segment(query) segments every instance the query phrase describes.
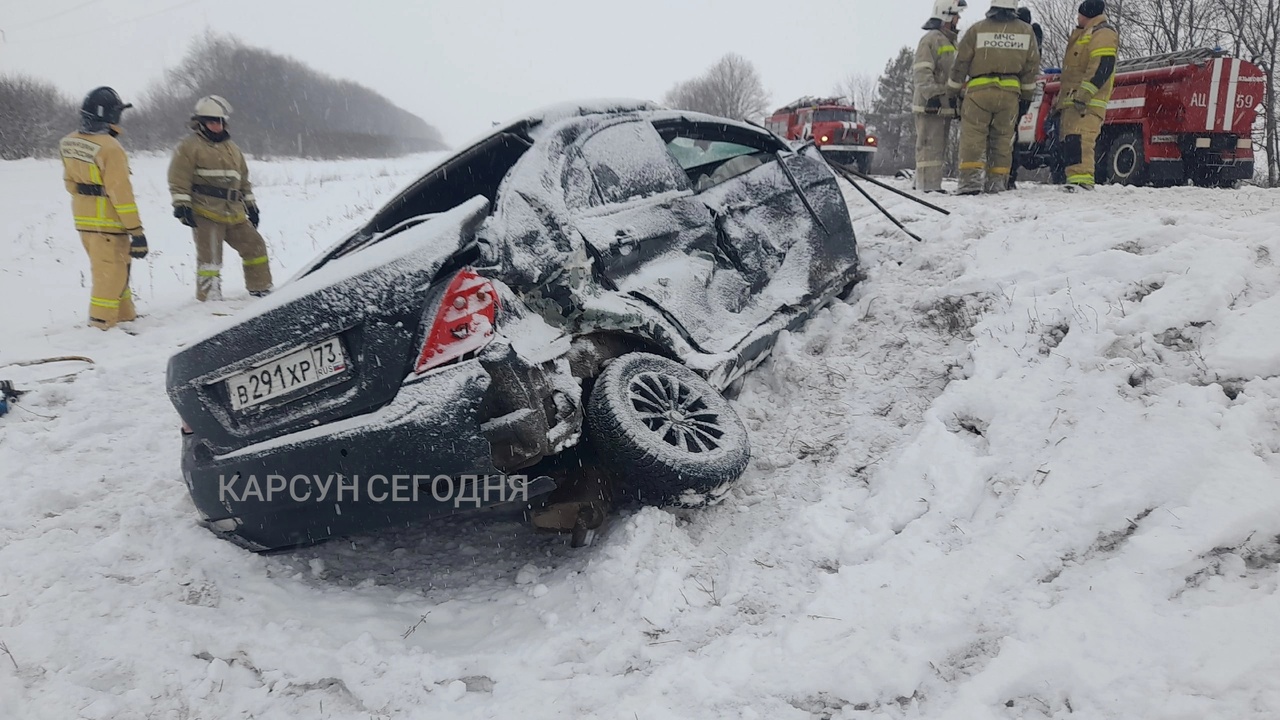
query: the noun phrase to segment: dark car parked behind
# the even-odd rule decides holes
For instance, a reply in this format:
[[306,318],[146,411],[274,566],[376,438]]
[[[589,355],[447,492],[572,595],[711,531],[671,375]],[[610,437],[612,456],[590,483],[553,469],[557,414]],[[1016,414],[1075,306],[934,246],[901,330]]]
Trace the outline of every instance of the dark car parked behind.
[[589,446],[599,465],[618,477],[619,494],[660,504],[722,488],[743,473],[750,455],[748,434],[723,393],[766,357],[782,329],[794,329],[856,282],[858,259],[852,222],[836,177],[814,147],[795,150],[777,135],[748,124],[633,101],[556,108],[502,127],[440,163],[270,296],[170,358],[167,387],[184,425],[183,473],[196,507],[211,530],[254,550],[274,549],[500,503],[541,502],[560,480],[549,468],[566,453]]

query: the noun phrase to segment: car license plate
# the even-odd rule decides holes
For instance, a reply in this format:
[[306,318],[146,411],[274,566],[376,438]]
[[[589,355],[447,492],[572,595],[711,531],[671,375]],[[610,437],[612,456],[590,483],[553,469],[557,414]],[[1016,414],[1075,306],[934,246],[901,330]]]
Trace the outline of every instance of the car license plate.
[[226,381],[232,408],[237,411],[249,408],[315,384],[347,371],[348,365],[341,342],[335,337],[314,345],[296,350],[270,363],[232,377]]

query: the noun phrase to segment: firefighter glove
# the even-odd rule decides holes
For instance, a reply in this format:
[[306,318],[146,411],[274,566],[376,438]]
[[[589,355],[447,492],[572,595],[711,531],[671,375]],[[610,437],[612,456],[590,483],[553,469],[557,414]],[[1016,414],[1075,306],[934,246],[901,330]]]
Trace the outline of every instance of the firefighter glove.
[[135,259],[142,259],[146,257],[148,253],[148,244],[144,234],[140,234],[131,236],[130,256]]
[[942,108],[942,96],[938,95],[929,98],[926,102],[925,107],[925,114],[938,114]]
[[1087,113],[1088,107],[1088,101],[1093,97],[1082,89],[1076,89],[1069,92],[1065,98],[1066,102],[1064,105],[1069,105],[1082,114]]
[[258,227],[260,219],[259,208],[254,204],[246,204],[246,211],[248,219],[251,224],[255,229]]
[[179,219],[183,225],[194,228],[196,225],[193,209],[189,206],[185,205],[176,205],[173,214],[175,218]]

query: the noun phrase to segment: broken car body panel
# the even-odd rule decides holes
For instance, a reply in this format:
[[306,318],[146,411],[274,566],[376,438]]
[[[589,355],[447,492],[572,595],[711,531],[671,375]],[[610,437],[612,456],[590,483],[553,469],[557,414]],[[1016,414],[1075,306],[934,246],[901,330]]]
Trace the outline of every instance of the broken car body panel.
[[[837,180],[816,149],[796,151],[767,131],[730,120],[618,101],[560,107],[504,126],[444,160],[381,209],[365,226],[328,249],[276,293],[222,329],[171,358],[169,394],[192,433],[185,438],[184,472],[196,506],[213,529],[254,549],[276,548],[459,511],[463,507],[427,486],[438,476],[518,475],[581,440],[584,385],[611,356],[642,349],[684,362],[722,390],[765,358],[781,330],[794,328],[855,282],[858,260],[853,229]],[[458,272],[474,273],[500,296],[492,326],[480,319],[469,326],[493,335],[481,349],[419,374],[413,367],[431,333]],[[254,476],[265,494],[267,476],[320,480],[332,476],[370,478],[374,474],[413,477],[414,502],[299,500],[286,490],[265,501],[246,484]],[[306,350],[335,337],[343,349],[317,370]],[[513,501],[508,492],[489,498],[479,489],[480,506]],[[549,488],[534,485],[518,501]]]

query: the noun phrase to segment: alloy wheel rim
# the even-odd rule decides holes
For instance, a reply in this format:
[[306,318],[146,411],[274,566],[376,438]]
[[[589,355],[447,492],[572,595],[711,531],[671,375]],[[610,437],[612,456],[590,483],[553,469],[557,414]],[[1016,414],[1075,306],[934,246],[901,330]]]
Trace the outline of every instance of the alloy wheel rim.
[[639,420],[665,443],[679,450],[694,454],[710,453],[721,448],[724,431],[720,415],[711,408],[702,392],[677,378],[665,374],[646,372],[634,376],[627,386],[627,400]]

